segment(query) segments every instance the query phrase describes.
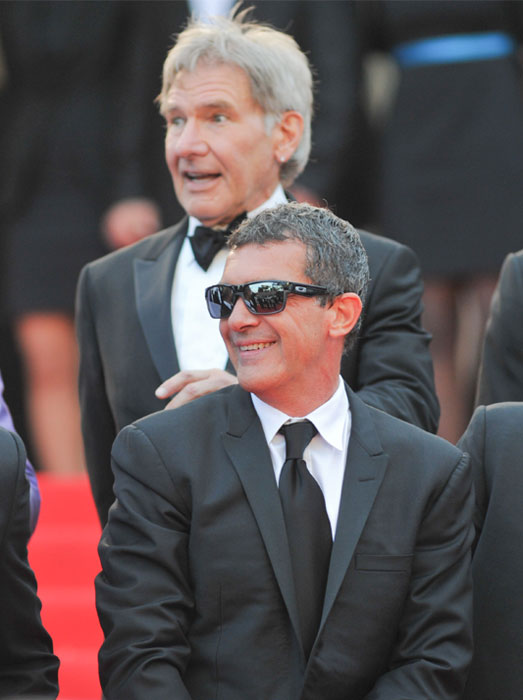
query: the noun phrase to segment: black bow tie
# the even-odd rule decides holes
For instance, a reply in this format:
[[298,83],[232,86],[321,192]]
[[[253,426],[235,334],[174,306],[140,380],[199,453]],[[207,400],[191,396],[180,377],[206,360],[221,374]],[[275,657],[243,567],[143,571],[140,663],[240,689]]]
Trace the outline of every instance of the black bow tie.
[[230,223],[226,229],[214,229],[203,226],[197,226],[189,240],[196,260],[202,269],[206,271],[209,267],[218,251],[225,246],[228,237],[237,227],[246,216],[245,212],[237,217]]

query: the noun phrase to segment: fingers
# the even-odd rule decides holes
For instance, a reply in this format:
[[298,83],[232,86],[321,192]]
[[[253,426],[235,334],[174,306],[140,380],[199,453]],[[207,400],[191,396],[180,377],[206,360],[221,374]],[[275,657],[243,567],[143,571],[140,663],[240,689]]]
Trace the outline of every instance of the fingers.
[[237,383],[237,378],[233,375],[223,370],[217,369],[199,370],[183,371],[178,373],[164,382],[156,389],[155,394],[158,398],[163,399],[175,395],[167,405],[167,409],[176,408],[195,399],[218,390],[227,386]]
[[180,391],[188,384],[205,379],[212,370],[193,370],[189,371],[185,370],[177,373],[162,383],[155,391],[156,398],[164,399],[169,397]]
[[170,402],[166,405],[165,409],[173,409],[183,405],[199,397],[212,392],[221,387],[215,387],[215,383],[209,379],[202,379],[200,380],[196,380],[188,384],[173,397]]

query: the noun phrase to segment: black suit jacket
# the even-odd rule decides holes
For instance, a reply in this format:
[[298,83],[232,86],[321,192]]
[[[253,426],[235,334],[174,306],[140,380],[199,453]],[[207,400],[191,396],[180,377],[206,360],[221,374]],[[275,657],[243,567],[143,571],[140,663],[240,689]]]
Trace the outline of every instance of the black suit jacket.
[[228,700],[308,700],[460,698],[471,654],[471,612],[470,547],[473,535],[471,478],[467,457],[450,444],[367,405],[348,389],[352,418],[352,429],[320,629],[307,664],[301,647],[289,552],[281,506],[268,447],[249,394],[235,385],[173,411],[162,411],[122,430],[113,447],[116,499],[99,547],[103,571],[97,579],[97,605],[106,640],[100,652],[101,681],[107,700],[119,698],[156,700],[222,697]]
[[523,401],[523,250],[508,255],[503,264],[497,288],[492,299],[490,316],[487,324],[479,376],[476,405],[485,405],[508,401]]
[[523,511],[523,403],[506,403],[477,408],[459,446],[470,454],[476,494],[475,521],[478,539],[473,559],[474,614],[474,657],[463,700],[519,700],[523,687]]
[[[164,407],[166,402],[155,398],[154,389],[179,369],[172,333],[170,302],[174,269],[187,229],[187,219],[179,224],[142,241],[87,265],[80,276],[77,298],[77,329],[80,347],[80,367],[79,384],[83,434],[88,470],[95,500],[102,524],[106,522],[108,510],[113,500],[110,449],[118,431],[135,420]],[[439,412],[433,381],[432,363],[429,351],[430,336],[420,327],[422,283],[416,259],[411,250],[390,240],[361,231],[361,237],[369,258],[371,280],[359,342],[342,363],[342,375],[349,384],[368,403],[430,431],[436,431]]]
[[40,617],[41,604],[36,595],[36,580],[27,560],[27,544],[30,536],[29,519],[29,486],[25,476],[25,450],[19,437],[0,427],[0,653],[0,697],[5,698],[17,696],[47,698],[56,698],[58,691],[57,677],[58,659],[52,654],[52,641],[42,625]]

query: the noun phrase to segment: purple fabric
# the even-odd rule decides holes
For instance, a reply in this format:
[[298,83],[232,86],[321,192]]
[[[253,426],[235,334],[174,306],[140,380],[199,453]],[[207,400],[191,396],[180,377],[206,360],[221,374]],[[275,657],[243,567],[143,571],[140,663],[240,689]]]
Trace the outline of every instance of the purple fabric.
[[[38,518],[40,507],[40,494],[36,475],[33,467],[27,458],[26,463],[25,472],[30,488],[30,519],[31,533],[35,529]],[[3,397],[4,384],[0,372],[0,426],[14,433],[15,431],[11,415]]]

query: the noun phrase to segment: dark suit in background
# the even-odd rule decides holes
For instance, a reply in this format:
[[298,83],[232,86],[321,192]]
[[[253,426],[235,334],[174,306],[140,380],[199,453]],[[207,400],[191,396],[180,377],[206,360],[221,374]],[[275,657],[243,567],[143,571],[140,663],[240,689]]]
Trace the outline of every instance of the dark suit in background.
[[[108,509],[113,501],[110,453],[112,442],[120,429],[148,413],[161,410],[166,402],[155,398],[154,390],[160,383],[179,370],[172,333],[170,300],[174,269],[186,231],[186,220],[131,247],[89,264],[81,274],[77,299],[77,327],[81,351],[80,378],[79,382],[83,432],[88,470],[100,519],[105,525]],[[392,241],[362,231],[361,238],[369,258],[371,280],[360,337],[355,348],[342,361],[342,374],[346,381],[368,403],[432,432],[436,431],[439,411],[434,389],[429,346],[430,336],[420,327],[422,283],[416,259],[411,250]]]
[[523,401],[523,250],[508,255],[503,264],[499,281],[492,300],[490,315],[487,325],[484,342],[482,359],[480,368],[476,400],[477,406],[508,401]]
[[113,450],[116,498],[99,549],[104,572],[96,579],[98,608],[106,639],[100,654],[101,679],[107,698],[165,700],[167,692],[179,700],[222,697],[232,700],[319,700],[389,700],[393,698],[459,700],[471,654],[470,544],[473,536],[471,479],[467,458],[450,444],[366,405],[348,389],[353,422],[320,630],[307,663],[301,648],[289,552],[280,500],[267,444],[249,394],[236,385],[204,397],[177,409],[151,415],[120,433]]
[[52,652],[52,641],[42,625],[40,617],[41,604],[36,595],[36,581],[27,559],[27,544],[30,536],[29,501],[29,486],[25,476],[25,450],[19,437],[0,427],[0,697],[7,698],[16,696],[46,698],[56,698],[58,691],[57,675],[59,662]]
[[470,454],[476,493],[475,521],[478,538],[473,560],[474,612],[474,657],[463,700],[519,700],[523,687],[523,531],[523,403],[506,403],[498,405],[477,408],[467,430],[458,445]]

